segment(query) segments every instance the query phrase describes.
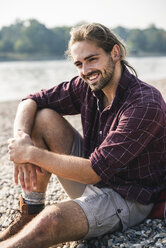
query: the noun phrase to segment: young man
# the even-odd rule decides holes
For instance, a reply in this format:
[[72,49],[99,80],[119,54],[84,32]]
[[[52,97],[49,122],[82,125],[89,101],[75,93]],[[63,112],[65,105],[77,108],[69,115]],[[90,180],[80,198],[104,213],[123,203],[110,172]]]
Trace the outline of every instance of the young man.
[[[2,248],[29,247],[46,247],[66,241],[90,238],[119,230],[123,230],[144,220],[149,214],[160,192],[166,188],[166,148],[165,144],[166,136],[166,105],[159,91],[141,81],[128,71],[127,67],[131,68],[125,60],[125,47],[109,29],[100,24],[93,23],[72,29],[68,53],[72,58],[80,76],[73,78],[70,82],[65,82],[49,90],[44,90],[28,97],[19,105],[14,126],[14,137],[9,142],[9,148],[10,160],[14,162],[16,184],[19,177],[23,190],[23,195],[20,199],[20,215],[1,235],[1,244]],[[43,210],[45,193],[51,172],[56,174],[71,199],[48,207]],[[78,133],[62,116],[67,114],[72,115],[81,113],[83,132],[83,139]]]

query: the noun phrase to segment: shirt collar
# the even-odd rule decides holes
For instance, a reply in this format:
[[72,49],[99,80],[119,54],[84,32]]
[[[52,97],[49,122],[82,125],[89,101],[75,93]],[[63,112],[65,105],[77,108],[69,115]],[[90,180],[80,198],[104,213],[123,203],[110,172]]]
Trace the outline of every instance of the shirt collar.
[[[121,77],[117,87],[115,97],[111,105],[107,107],[109,108],[116,103],[122,100],[125,90],[126,89],[128,88],[128,84],[129,85],[132,78],[132,74],[130,73],[126,67],[125,65],[123,68],[123,69]],[[99,101],[103,99],[104,94],[102,90],[101,91],[95,92],[93,92],[93,94]]]

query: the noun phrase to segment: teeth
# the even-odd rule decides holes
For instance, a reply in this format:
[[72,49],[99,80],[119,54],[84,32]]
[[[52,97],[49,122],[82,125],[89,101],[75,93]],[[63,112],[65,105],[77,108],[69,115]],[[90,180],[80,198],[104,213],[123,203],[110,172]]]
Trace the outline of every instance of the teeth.
[[96,77],[97,76],[93,76],[88,79],[92,80],[96,78]]
[[89,80],[93,80],[97,78],[98,74],[94,75],[93,75],[89,77]]

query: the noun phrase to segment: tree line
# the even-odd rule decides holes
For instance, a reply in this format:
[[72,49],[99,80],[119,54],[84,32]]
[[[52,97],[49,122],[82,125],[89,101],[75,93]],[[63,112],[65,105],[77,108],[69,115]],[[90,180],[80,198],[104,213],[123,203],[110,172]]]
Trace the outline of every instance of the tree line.
[[[0,59],[8,59],[45,58],[64,58],[64,53],[67,48],[68,43],[70,36],[70,31],[71,27],[65,26],[58,27],[52,28],[47,28],[45,25],[34,19],[31,19],[26,21],[16,20],[15,23],[9,26],[2,27],[0,31]],[[148,28],[144,29],[128,29],[121,26],[116,27],[113,31],[123,40],[127,47],[128,55],[142,56],[149,55],[166,55],[166,31],[162,29],[158,29],[155,25],[151,24]]]

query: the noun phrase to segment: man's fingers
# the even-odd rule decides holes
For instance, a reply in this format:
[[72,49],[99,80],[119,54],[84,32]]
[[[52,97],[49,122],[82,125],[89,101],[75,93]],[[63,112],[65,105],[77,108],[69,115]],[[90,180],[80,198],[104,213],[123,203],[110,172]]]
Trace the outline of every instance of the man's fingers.
[[23,167],[24,179],[25,187],[26,191],[30,191],[31,189],[31,183],[29,170],[28,166],[30,165],[25,166]]
[[19,171],[19,178],[22,189],[26,190],[25,185],[24,178],[24,174],[22,169],[20,166]]
[[16,164],[14,167],[14,178],[15,184],[18,184],[18,176],[19,172],[18,167]]
[[30,164],[15,164],[14,171],[14,179],[16,184],[18,184],[18,179],[19,179],[22,189],[28,191],[33,190],[31,189],[36,190],[37,188],[37,171],[41,174],[43,174],[43,171],[38,167],[34,165]]
[[33,189],[36,190],[37,188],[37,177],[36,168],[32,165],[30,173],[31,181]]

